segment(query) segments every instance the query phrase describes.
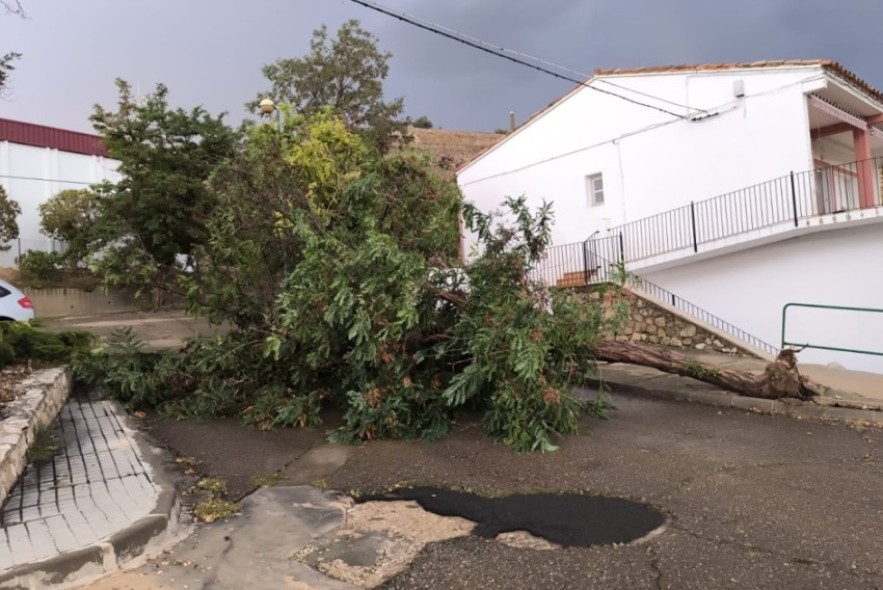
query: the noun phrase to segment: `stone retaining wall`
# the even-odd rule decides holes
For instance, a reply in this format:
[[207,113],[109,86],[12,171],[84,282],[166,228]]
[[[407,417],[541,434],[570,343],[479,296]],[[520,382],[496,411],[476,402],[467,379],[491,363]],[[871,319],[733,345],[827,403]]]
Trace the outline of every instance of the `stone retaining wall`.
[[69,316],[138,311],[144,306],[144,302],[138,302],[131,294],[124,292],[107,292],[102,289],[91,291],[69,288],[40,289],[32,288],[22,289],[31,299],[38,318],[48,318]]
[[22,392],[13,400],[0,407],[0,504],[1,506],[27,464],[27,451],[37,431],[48,427],[53,422],[69,396],[71,388],[71,376],[65,368],[53,368],[34,372],[17,387]]
[[613,340],[622,341],[643,342],[679,348],[755,357],[757,355],[722,335],[714,332],[683,316],[654,302],[637,292],[620,288],[618,292],[622,299],[616,297],[617,292],[612,289],[607,290],[607,296],[602,295],[603,289],[583,289],[582,291],[590,300],[601,303],[611,314],[617,301],[624,300],[628,307],[625,324],[620,331],[609,335]]

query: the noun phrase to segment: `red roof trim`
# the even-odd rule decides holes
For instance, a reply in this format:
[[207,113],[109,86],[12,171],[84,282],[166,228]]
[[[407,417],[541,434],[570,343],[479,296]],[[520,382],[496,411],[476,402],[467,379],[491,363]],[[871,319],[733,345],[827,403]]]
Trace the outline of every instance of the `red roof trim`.
[[60,151],[105,157],[109,154],[103,144],[100,136],[23,122],[0,118],[0,141],[6,141],[19,144],[56,149]]

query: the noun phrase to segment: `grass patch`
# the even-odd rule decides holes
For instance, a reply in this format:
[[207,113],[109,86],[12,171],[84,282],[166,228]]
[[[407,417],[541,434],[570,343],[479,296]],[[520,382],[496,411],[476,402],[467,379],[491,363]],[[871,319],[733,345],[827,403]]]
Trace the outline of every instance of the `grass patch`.
[[198,502],[193,509],[194,514],[201,522],[210,523],[220,519],[228,518],[238,513],[240,508],[238,504],[219,498],[214,497],[209,499]]
[[218,496],[223,495],[226,491],[226,482],[220,478],[214,477],[210,477],[199,480],[196,485],[196,488],[210,492],[214,495]]
[[34,438],[27,451],[27,457],[28,463],[37,464],[44,463],[52,460],[56,455],[60,447],[60,444],[53,431],[47,428],[41,428],[35,431]]
[[256,486],[262,488],[273,487],[280,484],[281,482],[285,480],[285,477],[277,473],[271,473],[269,474],[261,474],[253,476],[250,480],[251,483]]

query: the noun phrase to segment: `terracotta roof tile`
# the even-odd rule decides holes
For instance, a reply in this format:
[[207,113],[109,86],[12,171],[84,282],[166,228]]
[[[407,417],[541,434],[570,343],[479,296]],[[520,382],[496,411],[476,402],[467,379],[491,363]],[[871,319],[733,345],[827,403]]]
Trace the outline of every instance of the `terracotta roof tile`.
[[793,67],[804,67],[819,66],[839,76],[859,89],[883,103],[883,93],[835,60],[823,59],[802,59],[800,60],[765,60],[749,62],[739,62],[708,64],[690,64],[628,68],[595,69],[594,76],[607,76],[663,73],[706,72],[736,70],[763,69]]
[[[601,68],[595,69],[592,76],[533,114],[522,122],[515,131],[516,133],[590,83],[595,77],[622,75],[723,71],[730,70],[767,69],[781,67],[821,67],[841,78],[863,92],[883,103],[883,93],[835,60],[825,59],[799,59],[797,60],[762,60],[750,62],[739,62],[708,64],[690,64],[628,68]],[[459,170],[464,169],[495,148],[500,143],[505,143],[504,139],[462,165]]]

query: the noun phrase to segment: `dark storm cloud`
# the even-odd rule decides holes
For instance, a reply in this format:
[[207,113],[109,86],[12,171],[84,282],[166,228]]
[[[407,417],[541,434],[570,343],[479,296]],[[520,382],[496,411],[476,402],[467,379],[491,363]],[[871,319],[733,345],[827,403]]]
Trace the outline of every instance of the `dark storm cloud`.
[[[635,66],[820,57],[839,60],[875,85],[883,84],[883,75],[877,57],[883,49],[883,38],[876,23],[883,22],[883,2],[860,0],[834,3],[818,0],[721,1],[717,0],[610,0],[550,2],[487,0],[480,2],[435,3],[432,10],[422,9],[420,15],[502,46],[514,48],[587,73],[598,67]],[[521,120],[573,86],[467,49],[456,49],[452,41],[428,42],[428,33],[405,33],[406,24],[387,24],[378,32],[397,55],[394,66],[398,74],[389,86],[406,96],[411,112],[425,112],[446,125],[486,129],[504,124],[506,110],[516,110]],[[420,84],[408,85],[415,71],[436,73],[438,83],[421,74]],[[438,101],[439,93],[447,97],[446,87],[463,99],[454,101]],[[407,47],[423,43],[431,51],[407,52]],[[417,14],[417,5],[408,10]]]
[[[510,109],[525,118],[574,86],[463,46],[343,0],[258,0],[248,3],[229,0],[197,0],[136,3],[107,0],[25,0],[33,18],[29,22],[0,17],[0,52],[17,49],[26,55],[15,78],[11,99],[0,103],[0,115],[86,130],[92,103],[113,104],[113,78],[119,75],[148,89],[157,81],[168,83],[174,100],[185,106],[203,104],[212,111],[230,111],[232,121],[244,116],[242,105],[265,87],[259,67],[278,58],[305,54],[311,30],[326,22],[333,30],[348,18],[356,18],[379,37],[381,46],[394,54],[386,92],[391,96],[404,96],[409,115],[426,115],[443,127],[488,130],[505,125]],[[883,2],[876,0],[558,0],[381,0],[381,4],[508,48],[531,54],[579,71],[605,67],[822,57],[836,59],[875,85],[883,85],[883,74],[877,60],[883,49],[878,23],[883,22]]]

